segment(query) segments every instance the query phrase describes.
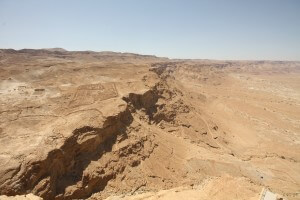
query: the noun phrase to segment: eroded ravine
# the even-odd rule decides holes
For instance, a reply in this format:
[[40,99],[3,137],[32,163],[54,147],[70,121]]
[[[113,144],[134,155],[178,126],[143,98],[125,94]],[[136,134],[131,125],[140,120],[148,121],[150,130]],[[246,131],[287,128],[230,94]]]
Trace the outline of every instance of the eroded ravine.
[[[158,123],[162,121],[170,122],[174,120],[177,111],[170,109],[166,112],[166,103],[157,104],[159,100],[165,101],[173,98],[174,93],[167,89],[164,82],[160,81],[148,90],[140,94],[134,93],[130,93],[122,98],[128,105],[116,115],[107,117],[103,123],[102,127],[83,126],[75,129],[70,137],[65,140],[62,146],[49,152],[45,159],[33,162],[23,163],[19,172],[16,172],[18,179],[9,180],[0,186],[2,194],[11,195],[22,194],[31,192],[45,199],[64,199],[85,198],[89,197],[92,193],[98,192],[104,189],[108,181],[114,179],[117,174],[121,174],[127,166],[134,167],[149,156],[155,147],[155,143],[152,140],[152,133],[145,130],[144,134],[137,133],[144,130],[139,127],[132,127],[133,119],[132,113],[144,113],[139,117],[148,122]],[[89,169],[93,170],[90,173]]]
[[[299,181],[297,173],[299,158],[296,151],[287,153],[290,148],[281,147],[260,149],[256,145],[275,141],[261,139],[262,132],[252,132],[247,123],[241,124],[243,116],[239,114],[243,111],[248,114],[243,117],[252,115],[247,106],[235,110],[235,106],[241,106],[244,99],[251,97],[245,88],[235,87],[236,91],[230,89],[239,82],[226,75],[233,69],[230,63],[222,62],[215,64],[211,61],[164,61],[152,60],[145,64],[145,58],[141,61],[134,60],[124,63],[124,57],[115,56],[115,62],[101,63],[104,57],[92,53],[81,56],[79,60],[75,55],[73,64],[52,64],[46,59],[43,64],[30,68],[27,73],[35,80],[30,81],[22,79],[25,75],[6,77],[1,92],[6,92],[7,96],[1,96],[1,102],[10,102],[1,107],[0,143],[7,148],[0,153],[0,194],[12,195],[33,193],[45,199],[103,199],[117,195],[130,195],[149,192],[153,193],[178,187],[188,187],[195,192],[193,187],[213,179],[212,188],[217,184],[218,195],[222,197],[223,185],[226,189],[226,180],[231,180],[234,186],[244,184],[238,191],[228,190],[234,193],[236,199],[245,199],[244,191],[255,198],[264,185],[273,191],[296,199],[298,195]],[[235,105],[240,94],[248,94],[241,98],[241,102]],[[297,145],[291,141],[291,147],[296,149]],[[269,135],[272,133],[266,129],[264,133]],[[37,71],[42,76],[34,76]]]

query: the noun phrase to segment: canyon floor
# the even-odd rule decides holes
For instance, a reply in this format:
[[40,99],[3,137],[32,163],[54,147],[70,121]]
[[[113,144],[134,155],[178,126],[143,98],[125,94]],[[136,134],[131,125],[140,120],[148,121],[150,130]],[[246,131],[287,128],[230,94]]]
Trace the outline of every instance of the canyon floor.
[[300,62],[262,61],[179,60],[125,53],[81,51],[71,52],[60,49],[22,50],[2,49],[0,53],[0,199],[105,199],[109,200],[126,199],[171,199],[238,200],[243,199],[260,200],[261,191],[265,189],[272,192],[282,199],[296,200],[300,198]]

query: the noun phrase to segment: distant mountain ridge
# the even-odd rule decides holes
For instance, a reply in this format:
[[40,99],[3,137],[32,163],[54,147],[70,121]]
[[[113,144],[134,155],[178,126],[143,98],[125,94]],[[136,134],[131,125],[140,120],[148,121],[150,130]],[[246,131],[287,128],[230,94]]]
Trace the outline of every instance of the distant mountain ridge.
[[66,49],[55,47],[57,48],[42,48],[42,50],[53,51],[57,51],[64,52],[68,51]]
[[113,56],[111,55],[116,56],[135,57],[154,58],[169,59],[166,57],[158,57],[154,55],[144,55],[135,53],[123,52],[103,51],[92,51],[88,50],[80,51],[69,51],[65,49],[61,48],[52,48],[32,49],[28,49],[27,48],[18,50],[12,49],[0,49],[0,54],[1,52],[6,53],[23,53],[36,54],[34,55],[41,54],[48,54],[46,53],[55,54],[65,55],[76,54],[91,54]]

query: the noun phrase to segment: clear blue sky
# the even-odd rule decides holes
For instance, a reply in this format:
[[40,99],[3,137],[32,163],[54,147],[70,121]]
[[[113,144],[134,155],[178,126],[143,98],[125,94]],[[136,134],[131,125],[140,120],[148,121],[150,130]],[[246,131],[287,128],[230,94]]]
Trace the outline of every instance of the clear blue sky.
[[0,48],[41,48],[60,47],[70,50],[87,50],[128,52],[166,56],[172,58],[197,58],[220,59],[260,59],[283,60],[300,60],[300,0],[194,0],[79,0],[0,0]]

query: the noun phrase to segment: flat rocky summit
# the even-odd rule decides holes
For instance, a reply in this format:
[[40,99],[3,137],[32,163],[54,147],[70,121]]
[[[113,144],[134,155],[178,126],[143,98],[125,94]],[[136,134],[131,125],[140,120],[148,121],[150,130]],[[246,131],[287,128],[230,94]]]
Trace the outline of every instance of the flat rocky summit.
[[300,177],[300,119],[300,62],[184,60],[178,60],[126,53],[80,51],[70,52],[63,49],[56,48],[38,50],[26,49],[17,51],[5,49],[0,50],[0,194],[0,199],[135,199],[173,199],[186,197],[208,199],[259,199],[262,189],[266,188],[281,197],[288,199],[299,199]]

